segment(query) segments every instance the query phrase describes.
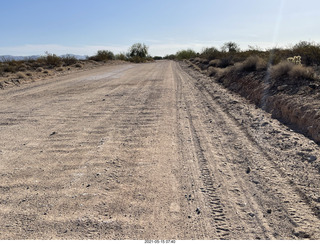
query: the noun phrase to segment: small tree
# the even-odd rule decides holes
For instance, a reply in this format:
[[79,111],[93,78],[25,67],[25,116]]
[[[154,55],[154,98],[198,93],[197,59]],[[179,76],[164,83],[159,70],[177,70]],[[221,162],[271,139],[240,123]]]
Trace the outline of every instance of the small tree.
[[221,50],[224,52],[233,53],[240,52],[240,48],[239,48],[238,44],[237,44],[234,42],[227,42],[222,46]]
[[148,55],[148,46],[147,46],[144,44],[138,43],[136,43],[132,45],[129,50],[129,56],[132,58],[138,57],[143,59],[147,57]]

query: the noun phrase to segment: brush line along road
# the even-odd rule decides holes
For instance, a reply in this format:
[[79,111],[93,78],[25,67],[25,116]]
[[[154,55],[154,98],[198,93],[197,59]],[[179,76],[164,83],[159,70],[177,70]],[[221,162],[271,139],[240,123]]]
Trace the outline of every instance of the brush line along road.
[[186,64],[169,61],[161,61],[152,63],[106,66],[36,82],[0,91],[0,239],[245,239],[320,239],[319,188],[319,148],[314,142],[289,129],[266,113],[235,94],[229,92],[218,84],[188,68]]

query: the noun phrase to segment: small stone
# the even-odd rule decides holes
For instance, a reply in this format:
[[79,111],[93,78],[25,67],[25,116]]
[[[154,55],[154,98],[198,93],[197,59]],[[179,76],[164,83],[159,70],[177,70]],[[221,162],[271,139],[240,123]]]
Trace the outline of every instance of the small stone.
[[199,208],[197,208],[196,211],[197,214],[199,215],[201,212]]
[[268,209],[267,212],[269,214],[271,214],[272,210],[270,209]]
[[87,187],[87,188],[91,186],[89,183],[86,187]]
[[246,172],[248,175],[251,171],[250,167],[247,167]]
[[188,218],[190,219],[191,217],[189,214]]
[[55,131],[51,133],[50,136],[55,135],[57,133]]
[[252,213],[247,214],[251,217],[254,217],[256,215]]
[[311,162],[313,162],[317,160],[317,157],[313,155],[312,155],[308,157],[308,161]]

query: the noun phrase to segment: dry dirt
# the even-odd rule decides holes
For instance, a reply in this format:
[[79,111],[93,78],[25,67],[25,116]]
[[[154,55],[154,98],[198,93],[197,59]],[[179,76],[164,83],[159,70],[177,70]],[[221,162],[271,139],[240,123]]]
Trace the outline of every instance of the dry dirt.
[[174,61],[161,61],[147,64],[128,64],[107,66],[23,85],[0,91],[0,239],[320,239],[320,201],[319,146],[311,140],[291,130],[265,112],[198,73]]

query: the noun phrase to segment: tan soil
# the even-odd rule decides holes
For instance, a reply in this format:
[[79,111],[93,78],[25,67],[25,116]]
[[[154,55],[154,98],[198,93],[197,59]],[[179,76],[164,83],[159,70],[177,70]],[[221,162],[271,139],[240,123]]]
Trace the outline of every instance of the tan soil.
[[320,205],[319,147],[311,140],[291,130],[265,112],[193,70],[172,61],[162,61],[154,63],[107,66],[23,85],[0,91],[0,209],[0,239],[320,239],[319,209]]
[[38,69],[26,69],[25,71],[13,72],[14,73],[8,72],[4,72],[0,77],[0,89],[4,89],[12,87],[45,79],[73,73],[91,69],[103,66],[117,65],[123,63],[127,63],[124,61],[118,60],[103,62],[98,62],[91,60],[82,60],[84,61],[79,61],[75,64],[67,66],[57,67],[48,69],[41,67]]

